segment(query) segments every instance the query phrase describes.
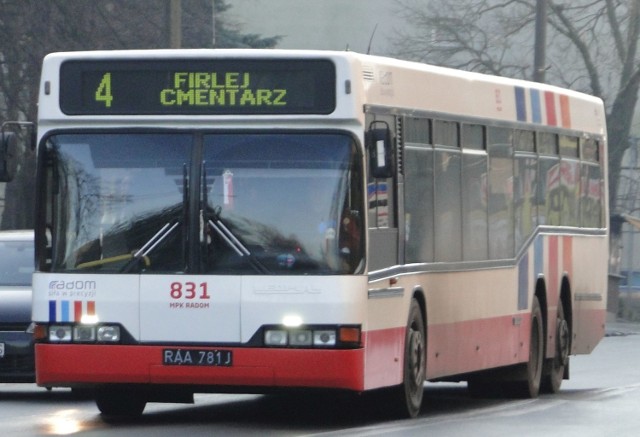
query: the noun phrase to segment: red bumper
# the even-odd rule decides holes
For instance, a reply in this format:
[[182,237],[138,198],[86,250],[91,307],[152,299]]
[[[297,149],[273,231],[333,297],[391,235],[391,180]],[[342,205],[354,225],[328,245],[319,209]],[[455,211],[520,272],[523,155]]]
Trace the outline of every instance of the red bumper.
[[224,348],[233,352],[233,367],[226,367],[162,365],[163,346],[78,345],[36,344],[36,383],[42,386],[66,386],[77,384],[121,383],[199,385],[246,387],[273,387],[333,388],[360,391],[364,390],[364,350],[328,350]]

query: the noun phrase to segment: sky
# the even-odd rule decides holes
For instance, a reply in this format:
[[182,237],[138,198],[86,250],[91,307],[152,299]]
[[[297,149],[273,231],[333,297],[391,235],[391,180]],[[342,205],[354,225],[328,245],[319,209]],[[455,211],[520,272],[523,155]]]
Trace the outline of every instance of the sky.
[[264,37],[283,36],[277,48],[288,49],[302,49],[349,50],[366,53],[372,36],[371,53],[381,55],[387,54],[391,47],[390,38],[393,34],[393,29],[401,25],[394,12],[397,7],[393,0],[228,0],[228,4],[232,6],[228,13],[241,25],[243,33],[255,33]]

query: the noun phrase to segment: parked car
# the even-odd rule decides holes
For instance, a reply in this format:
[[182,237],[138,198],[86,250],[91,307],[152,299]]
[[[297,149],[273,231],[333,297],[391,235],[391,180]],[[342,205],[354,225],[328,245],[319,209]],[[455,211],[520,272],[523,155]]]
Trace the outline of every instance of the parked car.
[[32,230],[20,230],[16,231],[0,231],[0,382],[35,382],[35,365],[33,339],[29,327],[31,323],[32,287],[32,274],[34,270],[34,235]]

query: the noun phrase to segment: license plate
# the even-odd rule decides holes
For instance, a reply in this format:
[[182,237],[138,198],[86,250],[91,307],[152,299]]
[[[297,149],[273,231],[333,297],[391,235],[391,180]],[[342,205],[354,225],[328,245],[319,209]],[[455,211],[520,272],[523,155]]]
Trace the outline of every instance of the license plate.
[[163,365],[194,366],[219,366],[228,367],[232,366],[232,351],[226,350],[214,350],[208,349],[204,350],[198,349],[163,349]]
[[0,342],[0,358],[3,358],[5,354],[5,344]]

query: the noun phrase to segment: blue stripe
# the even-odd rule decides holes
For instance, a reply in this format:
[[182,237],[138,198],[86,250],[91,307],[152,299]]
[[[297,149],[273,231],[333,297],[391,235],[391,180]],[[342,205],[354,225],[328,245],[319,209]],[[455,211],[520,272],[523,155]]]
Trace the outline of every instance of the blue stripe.
[[537,236],[535,240],[534,247],[535,258],[534,261],[534,270],[536,277],[543,274],[544,262],[543,263],[544,255],[544,238],[541,236]]
[[49,321],[51,322],[55,322],[57,321],[56,316],[56,301],[52,300],[50,300],[49,303]]
[[529,265],[528,258],[528,254],[526,254],[521,260],[519,264],[518,275],[518,310],[522,310],[527,309],[528,303],[528,282],[529,278],[528,269]]
[[526,107],[525,96],[525,89],[521,87],[515,87],[515,97],[516,101],[517,121],[526,121],[527,119]]
[[62,322],[66,322],[70,321],[69,312],[69,301],[61,301],[61,320]]
[[542,121],[541,113],[540,98],[540,94],[538,90],[532,89],[530,91],[531,104],[532,114],[532,122],[537,123],[541,123]]

